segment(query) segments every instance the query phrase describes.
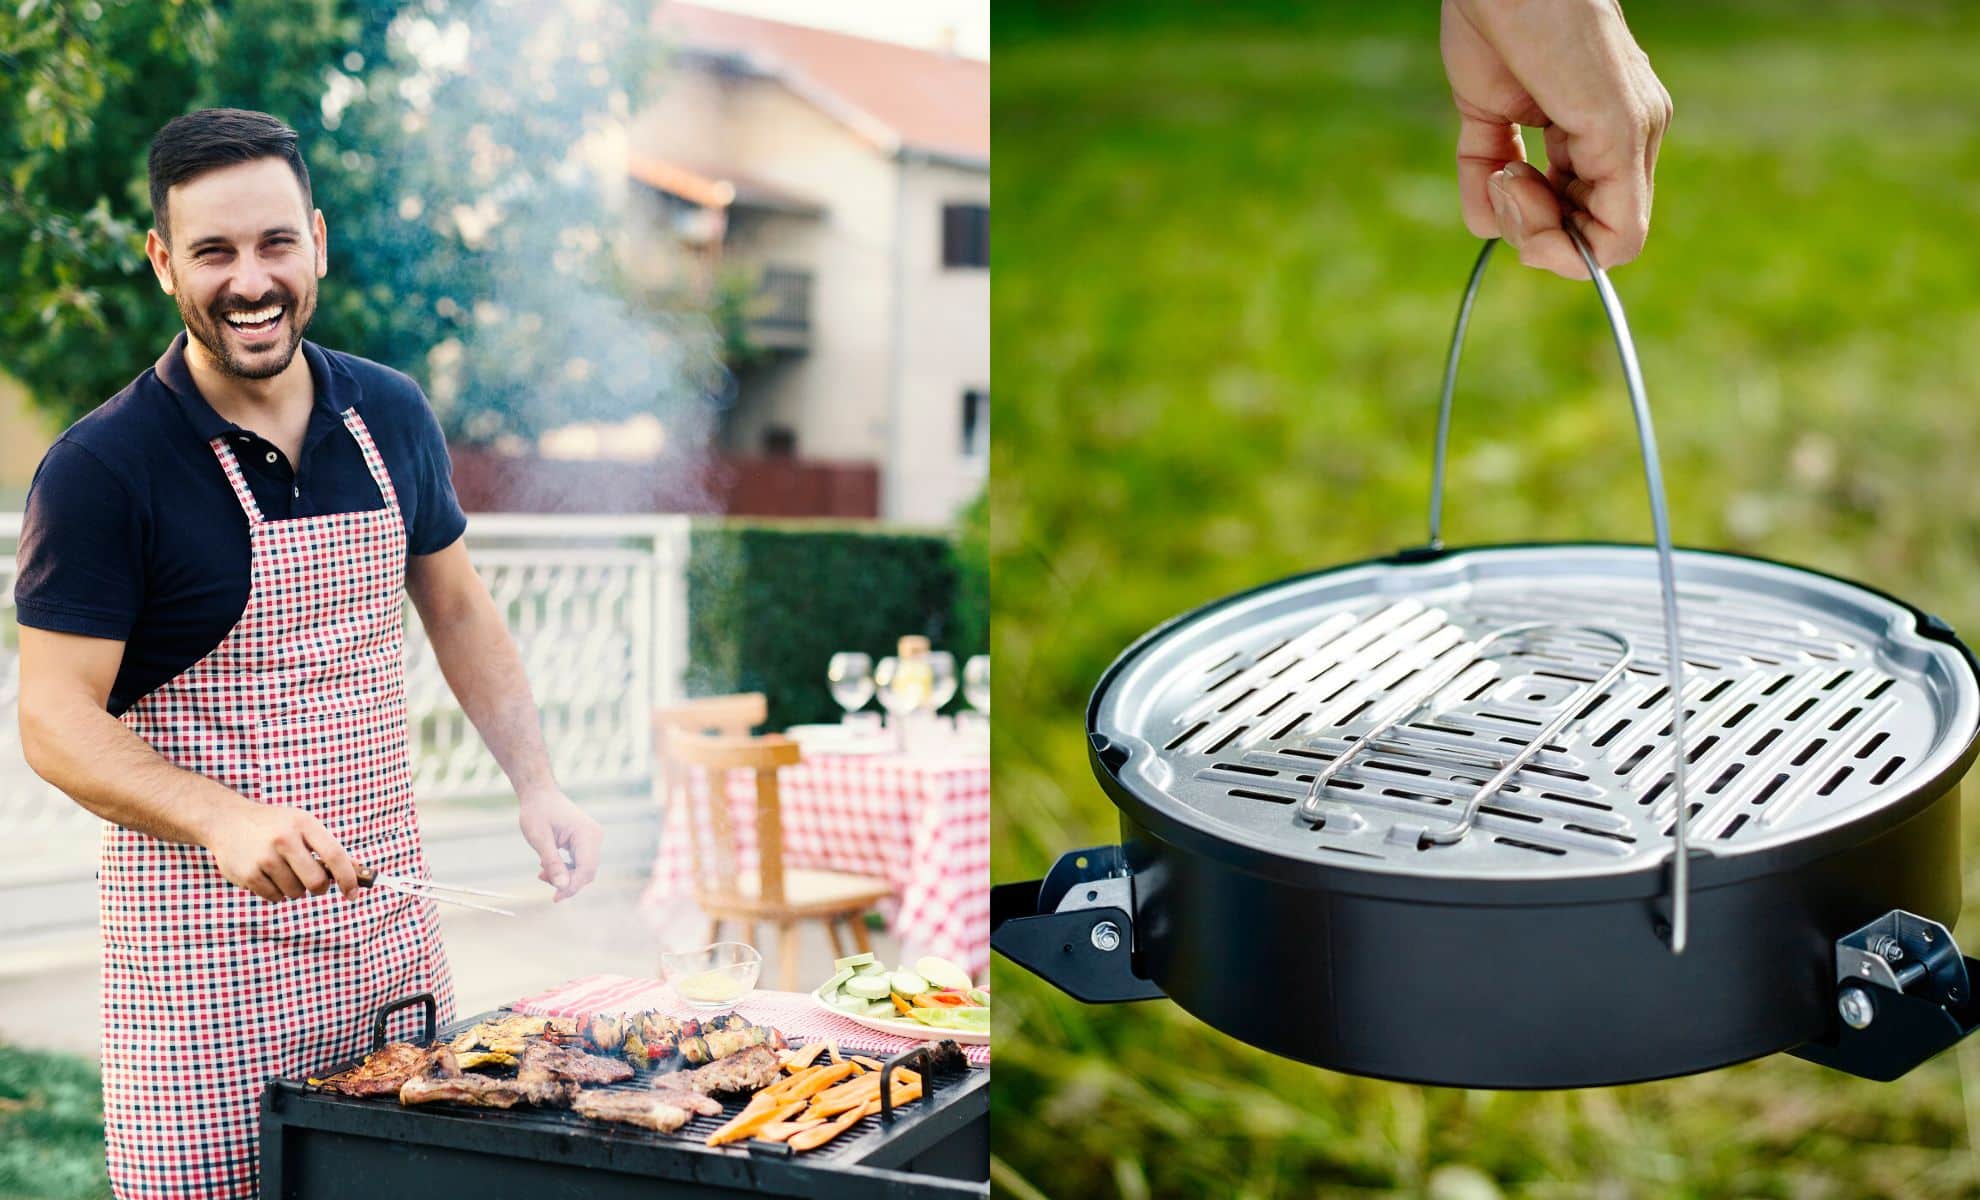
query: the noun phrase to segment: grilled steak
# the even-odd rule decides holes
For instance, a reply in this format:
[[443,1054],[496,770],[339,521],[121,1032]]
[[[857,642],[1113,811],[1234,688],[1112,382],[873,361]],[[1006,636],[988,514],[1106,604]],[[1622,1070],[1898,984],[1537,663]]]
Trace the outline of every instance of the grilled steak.
[[758,1044],[701,1067],[660,1077],[655,1083],[656,1090],[684,1091],[699,1094],[753,1092],[777,1081],[781,1067],[781,1057],[767,1047]]
[[[692,1113],[675,1102],[679,1094],[636,1091],[585,1091],[578,1095],[572,1106],[574,1111],[588,1118],[630,1124],[662,1132],[672,1132],[681,1128],[691,1119]],[[718,1114],[722,1109],[716,1104],[715,1110]]]
[[519,1015],[513,1014],[478,1023],[455,1037],[450,1044],[458,1052],[481,1050],[511,1054],[520,1054],[529,1039],[544,1036],[575,1036],[577,1025],[574,1019]]
[[359,1065],[319,1082],[324,1089],[355,1097],[393,1096],[410,1079],[432,1075],[455,1075],[460,1071],[445,1046],[427,1050],[408,1043],[394,1043],[372,1053]]
[[524,1103],[545,1107],[567,1105],[576,1093],[574,1085],[547,1079],[499,1079],[469,1074],[456,1077],[416,1078],[407,1081],[399,1090],[399,1101],[404,1105],[446,1102],[505,1109]]
[[586,1053],[576,1048],[559,1046],[544,1042],[533,1042],[525,1048],[520,1058],[518,1079],[541,1075],[557,1081],[580,1084],[608,1084],[631,1078],[634,1073],[633,1068],[620,1060]]
[[713,1116],[722,1114],[723,1108],[721,1102],[702,1094],[680,1089],[671,1089],[662,1084],[643,1094],[658,1096],[666,1103],[698,1114]]

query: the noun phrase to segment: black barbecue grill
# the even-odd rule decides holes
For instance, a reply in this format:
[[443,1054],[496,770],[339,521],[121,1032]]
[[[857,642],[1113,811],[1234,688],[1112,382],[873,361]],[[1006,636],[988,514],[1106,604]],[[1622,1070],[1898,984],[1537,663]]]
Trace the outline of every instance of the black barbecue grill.
[[1850,581],[1758,558],[1671,548],[1647,403],[1620,305],[1571,225],[1611,322],[1636,416],[1656,535],[1655,546],[1574,543],[1446,548],[1440,536],[1445,450],[1459,350],[1490,242],[1473,269],[1446,364],[1426,546],[1267,584],[1179,616],[1128,647],[1095,686],[1085,723],[1096,780],[1120,810],[1121,844],[1068,852],[1045,878],[993,889],[993,947],[1089,1003],[1169,997],[1214,1027],[1279,1054],[1359,1075],[1470,1087],[1568,1087],[1628,1082],[1714,1068],[1782,1050],[1867,1077],[1892,1079],[1980,1026],[1967,960],[1947,929],[1960,907],[1959,783],[1974,761],[1980,722],[1980,666],[1946,624],[1896,597]]
[[[261,1101],[261,1188],[269,1200],[379,1200],[383,1197],[472,1196],[475,1200],[643,1197],[790,1196],[818,1200],[937,1200],[988,1196],[988,1068],[971,1065],[965,1074],[942,1077],[924,1069],[925,1047],[887,1057],[885,1070],[897,1063],[922,1070],[924,1097],[883,1115],[867,1117],[819,1149],[804,1152],[751,1140],[710,1148],[703,1140],[742,1110],[747,1098],[727,1100],[721,1116],[700,1116],[673,1134],[590,1120],[563,1109],[489,1109],[446,1103],[405,1107],[392,1098],[354,1098],[313,1088],[303,1078],[270,1080]],[[373,1048],[383,1047],[387,1020],[395,1010],[417,1003],[426,1011],[426,1044],[510,1013],[497,1009],[435,1029],[430,995],[389,1003],[378,1015]],[[608,1090],[649,1088],[657,1072],[648,1067]],[[311,1077],[325,1078],[357,1063],[329,1065]],[[866,1052],[842,1042],[843,1053]]]

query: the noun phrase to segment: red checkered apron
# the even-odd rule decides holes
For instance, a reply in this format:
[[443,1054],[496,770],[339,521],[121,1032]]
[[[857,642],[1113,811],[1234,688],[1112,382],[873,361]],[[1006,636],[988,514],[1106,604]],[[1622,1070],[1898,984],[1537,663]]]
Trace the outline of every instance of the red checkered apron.
[[[337,892],[272,905],[223,879],[206,848],[172,844],[114,825],[106,826],[99,876],[104,955],[102,1060],[109,1177],[118,1198],[254,1197],[258,1189],[258,1098],[266,1079],[322,1067],[362,1052],[376,1007],[404,993],[432,991],[444,1022],[453,1017],[452,982],[432,902],[374,888],[347,902]],[[386,502],[380,510],[266,521],[224,439],[211,443],[249,522],[252,588],[239,622],[210,654],[125,712],[123,721],[168,761],[216,780],[255,802],[300,807],[315,816],[357,860],[382,873],[428,878],[411,792],[402,656],[406,536],[393,485],[368,431],[353,408],[343,418]]]

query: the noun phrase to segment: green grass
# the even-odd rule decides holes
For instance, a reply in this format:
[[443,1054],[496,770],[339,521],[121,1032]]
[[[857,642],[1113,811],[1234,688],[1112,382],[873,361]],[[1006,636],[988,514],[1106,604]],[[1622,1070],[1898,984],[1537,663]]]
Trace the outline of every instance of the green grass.
[[0,1043],[0,1200],[79,1200],[109,1196],[105,1173],[100,1081],[97,1065],[80,1057],[31,1051]]
[[[1036,12],[1000,13],[993,79],[998,223],[993,306],[999,395],[992,475],[994,650],[999,662],[994,852],[998,879],[1037,876],[1061,850],[1115,839],[1114,811],[1091,782],[1082,741],[1082,704],[1109,659],[1145,629],[1195,604],[1276,577],[1422,542],[1437,375],[1459,291],[1478,244],[1462,229],[1451,164],[1455,124],[1436,52],[1436,5],[1361,6],[1348,15],[1246,4],[1222,26],[1210,5],[1075,10],[1069,29]],[[1635,332],[1655,412],[1678,541],[1762,554],[1870,581],[1980,631],[1980,147],[1972,99],[1980,31],[1964,6],[1700,5],[1629,4],[1632,24],[1676,101],[1646,255],[1613,275]],[[996,1184],[1009,1196],[1270,1196],[1939,1198],[1980,1194],[1980,1046],[1943,1056],[1896,1084],[1863,1083],[1784,1057],[1667,1084],[1560,1094],[1470,1093],[1359,1081],[1271,1058],[1204,1028],[1168,1003],[1083,1008],[1000,959]],[[1446,536],[1455,543],[1560,538],[1647,539],[1649,524],[1625,395],[1591,289],[1520,269],[1502,254],[1481,296],[1455,422]],[[1261,987],[1260,1003],[1306,1003]]]

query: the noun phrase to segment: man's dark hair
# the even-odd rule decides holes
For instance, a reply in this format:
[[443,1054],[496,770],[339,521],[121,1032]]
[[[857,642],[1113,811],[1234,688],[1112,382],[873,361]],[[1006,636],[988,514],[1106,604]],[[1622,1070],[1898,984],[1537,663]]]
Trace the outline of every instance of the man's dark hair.
[[299,150],[297,131],[275,117],[256,111],[226,108],[204,109],[175,118],[160,129],[151,142],[148,163],[149,192],[156,230],[169,246],[170,236],[167,220],[168,189],[217,168],[273,156],[287,163],[300,184],[306,213],[314,207],[308,171]]

